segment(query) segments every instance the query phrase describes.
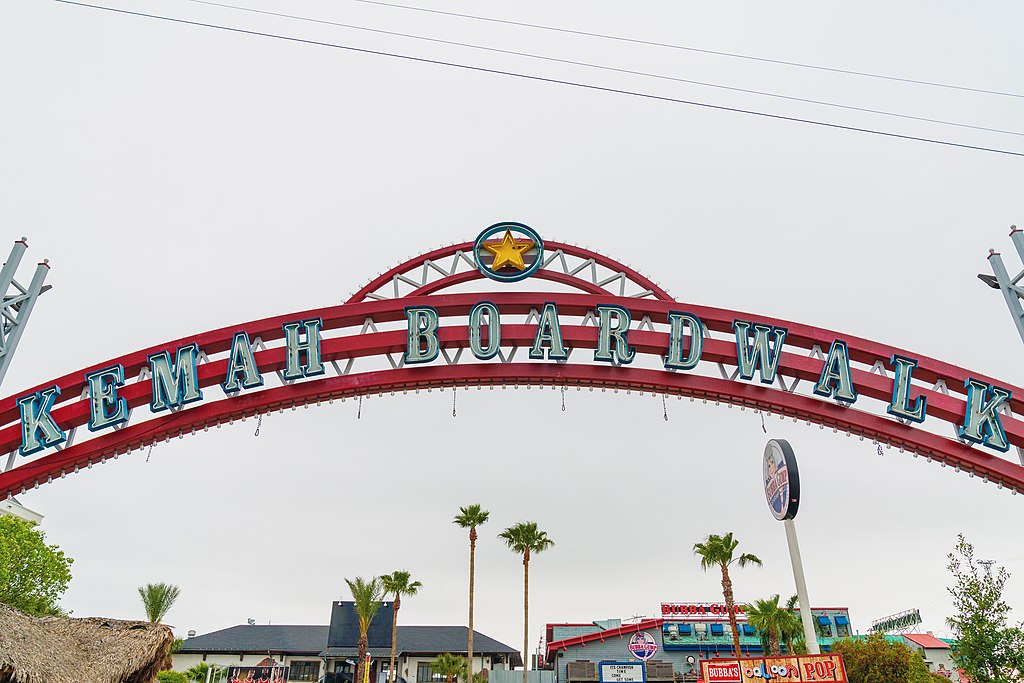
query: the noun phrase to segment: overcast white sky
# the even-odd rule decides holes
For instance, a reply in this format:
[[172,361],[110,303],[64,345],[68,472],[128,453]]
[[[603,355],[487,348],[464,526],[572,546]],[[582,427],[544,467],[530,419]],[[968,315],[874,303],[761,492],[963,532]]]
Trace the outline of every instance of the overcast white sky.
[[[467,240],[499,219],[526,222],[548,239],[586,243],[638,267],[683,300],[798,321],[886,342],[1022,385],[1022,347],[999,295],[976,280],[991,246],[1012,257],[1007,226],[1021,222],[1024,159],[845,132],[108,13],[41,0],[11,0],[0,5],[0,249],[24,234],[31,240],[26,264],[50,257],[52,290],[40,302],[2,391],[4,395],[130,351],[222,326],[337,303],[380,271],[440,243]],[[245,623],[327,623],[331,600],[346,597],[343,578],[406,569],[425,584],[421,595],[403,602],[403,623],[465,624],[467,539],[450,521],[459,506],[478,501],[493,512],[479,543],[477,628],[518,647],[521,630],[521,564],[494,536],[516,520],[536,519],[557,543],[531,565],[532,638],[545,623],[655,614],[660,602],[719,599],[719,576],[702,573],[690,547],[709,533],[732,531],[765,566],[736,572],[736,595],[744,600],[794,592],[784,533],[766,510],[758,476],[765,435],[753,413],[671,401],[668,423],[652,397],[570,392],[563,414],[556,391],[463,393],[453,420],[449,393],[371,399],[358,420],[353,402],[268,417],[258,439],[249,421],[113,462],[23,495],[20,502],[45,514],[47,537],[75,558],[73,582],[62,604],[77,616],[143,617],[135,587],[154,580],[178,583],[183,595],[166,620],[181,634]],[[790,438],[800,459],[804,493],[798,522],[813,604],[849,607],[856,630],[887,614],[917,607],[939,635],[951,610],[945,561],[959,531],[1014,574],[1005,596],[1024,614],[1023,498],[894,452],[879,457],[869,443],[773,419],[768,436]],[[415,0],[421,6],[1024,94],[1019,38],[1024,11],[1018,3],[582,2]],[[410,12],[344,0],[244,0],[247,6],[990,127],[1024,131],[1024,100],[881,81]],[[180,0],[116,0],[117,7],[866,127],[1024,152],[1023,138],[837,110],[233,11]],[[519,441],[502,448],[489,435],[503,420],[516,423]],[[614,419],[630,426],[624,435],[600,430]]]

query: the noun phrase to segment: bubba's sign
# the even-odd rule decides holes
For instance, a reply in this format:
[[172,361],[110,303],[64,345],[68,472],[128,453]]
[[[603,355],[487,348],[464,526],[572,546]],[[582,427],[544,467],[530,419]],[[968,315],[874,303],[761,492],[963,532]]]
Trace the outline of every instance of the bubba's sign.
[[[661,605],[661,616],[666,619],[685,620],[721,620],[728,619],[728,609],[724,603],[663,603]],[[733,606],[738,619],[742,620],[746,618],[745,614],[746,604],[740,603]]]
[[841,655],[835,654],[807,655],[789,657],[776,657],[724,660],[706,660],[701,662],[702,677],[705,683],[753,683],[764,680],[776,681],[780,683],[844,683],[848,681]]

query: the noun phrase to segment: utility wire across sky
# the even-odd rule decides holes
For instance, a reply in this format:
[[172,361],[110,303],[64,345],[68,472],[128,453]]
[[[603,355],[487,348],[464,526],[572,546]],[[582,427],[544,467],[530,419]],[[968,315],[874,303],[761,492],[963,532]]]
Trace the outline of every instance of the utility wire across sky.
[[458,17],[468,19],[590,37],[713,55],[732,58],[863,77],[887,80],[926,86],[1017,98],[1024,98],[1024,94],[922,80],[783,60],[653,41],[544,25],[407,5],[376,0],[352,0],[360,3],[413,11]]
[[530,74],[433,59],[398,53],[382,51],[302,38],[275,33],[257,31],[219,24],[215,24],[70,0],[54,0],[59,3],[108,12],[212,29],[229,32],[343,50],[356,53],[386,57],[495,75],[499,75],[589,90],[630,96],[656,101],[667,102],[758,117],[893,138],[1018,157],[1024,157],[1024,152],[975,145],[828,122],[677,98],[630,90],[609,87]]
[[552,62],[695,85],[841,109],[976,130],[1019,136],[1024,136],[1023,132],[988,127],[837,103],[713,83],[642,71],[597,64],[474,44],[345,23],[218,2],[211,0],[184,0],[192,3],[264,15],[387,35],[467,48]]

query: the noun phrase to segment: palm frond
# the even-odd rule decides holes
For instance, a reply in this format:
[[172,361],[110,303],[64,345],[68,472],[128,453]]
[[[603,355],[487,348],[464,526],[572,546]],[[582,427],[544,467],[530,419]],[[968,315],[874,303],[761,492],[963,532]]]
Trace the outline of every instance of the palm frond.
[[450,653],[440,653],[430,664],[430,668],[434,673],[448,677],[458,678],[460,676],[465,677],[467,670],[467,662],[464,657]]
[[454,518],[453,523],[463,528],[472,528],[481,526],[489,519],[489,511],[483,510],[480,504],[473,504],[465,507],[460,507],[460,514]]
[[160,623],[173,606],[180,594],[180,588],[175,585],[160,582],[137,588],[147,617],[151,623]]
[[359,576],[352,580],[346,578],[345,580],[351,592],[360,624],[360,633],[366,633],[375,615],[379,611],[384,594],[380,577],[373,577],[368,581]]
[[421,582],[411,580],[411,572],[400,570],[380,577],[382,592],[386,595],[415,595],[422,586]]
[[554,541],[548,537],[547,533],[539,529],[537,522],[521,522],[505,529],[498,537],[505,541],[507,546],[516,553],[523,554],[528,551],[532,554],[540,553],[554,545]]
[[763,566],[762,560],[753,554],[743,553],[737,560],[738,566],[742,568],[750,564],[759,566]]

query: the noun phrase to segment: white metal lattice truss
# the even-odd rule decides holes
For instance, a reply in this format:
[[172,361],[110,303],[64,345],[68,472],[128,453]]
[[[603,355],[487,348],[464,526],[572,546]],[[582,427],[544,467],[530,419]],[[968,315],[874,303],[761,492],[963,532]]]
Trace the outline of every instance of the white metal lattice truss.
[[15,242],[9,257],[0,270],[0,290],[4,294],[0,306],[0,372],[0,385],[2,383],[21,338],[38,296],[44,291],[44,281],[49,270],[48,261],[44,259],[37,267],[28,287],[22,286],[14,277],[27,247],[27,237]]

